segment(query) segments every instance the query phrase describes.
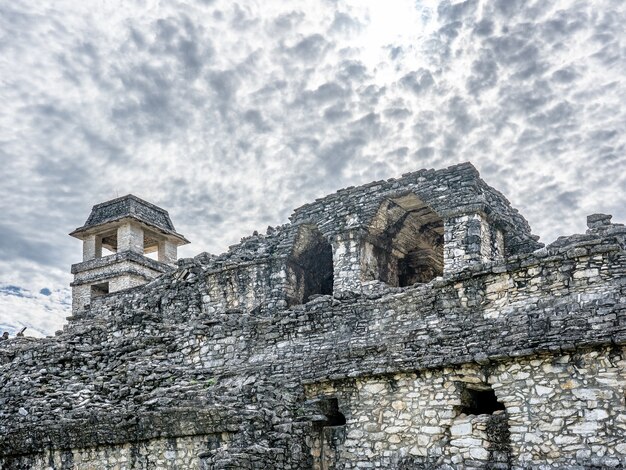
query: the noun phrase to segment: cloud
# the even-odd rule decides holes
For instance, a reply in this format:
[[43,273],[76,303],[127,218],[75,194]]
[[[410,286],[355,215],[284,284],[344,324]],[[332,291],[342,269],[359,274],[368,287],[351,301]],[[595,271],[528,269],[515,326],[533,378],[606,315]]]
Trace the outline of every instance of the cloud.
[[49,335],[62,328],[70,305],[69,293],[67,289],[53,291],[47,288],[42,288],[38,293],[16,286],[0,283],[0,331],[7,331],[12,336],[26,327],[25,335],[39,337]]
[[487,52],[472,63],[472,74],[467,81],[466,86],[469,93],[473,96],[477,95],[483,90],[492,88],[496,86],[498,82],[498,64],[490,53]]
[[329,45],[326,39],[320,34],[312,34],[299,41],[297,44],[288,50],[290,55],[294,60],[306,62],[313,62],[319,60],[327,49]]
[[340,33],[344,35],[348,35],[353,34],[361,30],[364,26],[356,19],[348,14],[344,12],[335,12],[334,19],[329,29],[329,32],[334,33]]
[[411,72],[403,76],[400,80],[401,85],[402,85],[409,90],[418,95],[426,91],[434,85],[434,81],[433,77],[429,71],[424,69],[419,69],[421,70]]

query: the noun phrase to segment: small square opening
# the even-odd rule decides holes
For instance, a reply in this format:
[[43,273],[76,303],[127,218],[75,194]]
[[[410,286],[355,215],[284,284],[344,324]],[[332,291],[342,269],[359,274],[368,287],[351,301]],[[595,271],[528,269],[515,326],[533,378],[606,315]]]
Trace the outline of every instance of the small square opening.
[[469,415],[493,414],[496,411],[505,410],[505,406],[497,400],[494,390],[490,388],[480,389],[476,388],[472,388],[465,386],[461,392],[461,407],[460,412]]
[[107,282],[105,283],[95,284],[91,286],[91,297],[93,300],[93,298],[108,294],[109,292],[109,283]]

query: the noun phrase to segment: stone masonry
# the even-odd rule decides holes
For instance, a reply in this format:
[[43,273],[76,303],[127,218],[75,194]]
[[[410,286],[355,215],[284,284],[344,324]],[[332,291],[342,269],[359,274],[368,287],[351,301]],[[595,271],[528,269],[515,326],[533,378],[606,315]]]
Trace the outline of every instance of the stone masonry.
[[[0,466],[4,469],[489,469],[626,469],[626,228],[602,214],[589,215],[587,233],[563,237],[544,247],[504,196],[484,182],[469,162],[441,170],[422,170],[394,179],[348,188],[296,209],[288,224],[246,237],[219,256],[203,253],[175,264],[146,258],[146,252],[166,239],[176,245],[187,241],[158,219],[166,212],[140,200],[117,201],[112,215],[95,207],[81,234],[87,264],[74,269],[77,285],[96,285],[81,294],[64,329],[48,339],[16,338],[0,343]],[[138,266],[168,266],[132,287],[106,293],[100,287],[105,276],[126,276]],[[98,243],[112,243],[115,233],[118,252],[103,256]],[[124,203],[151,211],[152,216],[131,216]],[[141,245],[137,227],[149,234],[150,243]]]

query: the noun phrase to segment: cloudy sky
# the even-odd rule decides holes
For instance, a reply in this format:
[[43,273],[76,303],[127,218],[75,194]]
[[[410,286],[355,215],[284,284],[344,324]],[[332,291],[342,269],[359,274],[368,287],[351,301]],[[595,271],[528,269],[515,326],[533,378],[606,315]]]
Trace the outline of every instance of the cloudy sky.
[[84,223],[93,204],[130,192],[168,209],[177,229],[193,242],[181,250],[181,256],[223,251],[253,230],[283,223],[295,207],[341,188],[424,168],[439,168],[471,160],[488,183],[502,191],[527,218],[543,242],[584,230],[587,213],[612,212],[615,221],[626,222],[625,195],[626,2],[619,0],[576,1],[470,0],[464,2],[425,0],[140,0],[13,0],[0,5],[0,330],[28,326],[30,334],[52,334],[69,314],[68,291],[70,264],[81,260],[81,244],[66,234]]

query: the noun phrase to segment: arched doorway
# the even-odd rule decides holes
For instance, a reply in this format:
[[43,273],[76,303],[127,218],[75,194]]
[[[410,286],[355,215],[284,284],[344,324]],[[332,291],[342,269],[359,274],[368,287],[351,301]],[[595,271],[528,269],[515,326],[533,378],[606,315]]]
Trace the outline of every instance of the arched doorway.
[[444,227],[443,220],[428,206],[413,193],[385,200],[381,205],[369,226],[363,249],[362,268],[364,280],[380,280],[390,285],[403,287],[419,283],[425,283],[443,274],[443,239]]

